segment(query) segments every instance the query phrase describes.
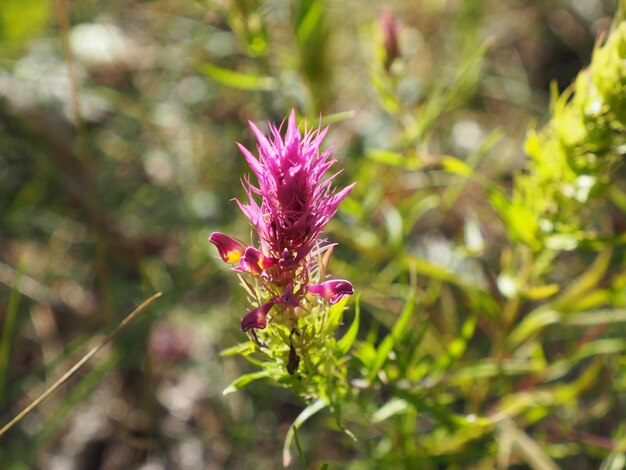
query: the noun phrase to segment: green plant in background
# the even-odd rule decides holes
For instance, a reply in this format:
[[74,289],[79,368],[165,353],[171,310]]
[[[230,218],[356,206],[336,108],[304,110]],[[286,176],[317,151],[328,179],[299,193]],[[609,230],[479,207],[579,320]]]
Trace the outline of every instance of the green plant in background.
[[[386,261],[378,276],[381,288],[392,279],[401,280],[404,272],[417,272],[429,279],[421,289],[410,291],[406,307],[378,347],[370,339],[357,343],[356,354],[364,381],[361,405],[372,414],[368,424],[382,427],[386,440],[370,450],[380,464],[421,462],[426,468],[443,463],[471,461],[481,465],[507,467],[513,459],[520,459],[533,468],[558,468],[554,460],[562,461],[590,446],[598,453],[603,446],[590,444],[592,434],[584,437],[568,429],[568,414],[595,391],[604,377],[618,376],[625,342],[618,336],[624,320],[622,305],[623,274],[612,247],[621,245],[621,236],[614,236],[605,207],[608,187],[613,200],[621,200],[613,178],[624,150],[624,122],[622,116],[625,24],[618,22],[604,45],[597,48],[590,67],[580,74],[572,88],[554,100],[551,122],[540,132],[530,132],[525,145],[531,160],[526,170],[515,177],[511,196],[473,168],[472,161],[491,145],[488,141],[465,161],[446,156],[434,160],[435,167],[483,189],[502,219],[512,244],[499,247],[501,267],[498,273],[481,267],[475,260],[498,253],[485,247],[481,228],[470,219],[464,229],[464,246],[441,248],[445,257],[411,253],[411,233],[403,231],[403,221],[413,220],[411,210],[420,219],[439,202],[456,201],[459,193],[451,187],[422,198],[423,204],[391,204],[382,198],[375,202],[400,250],[382,254]],[[417,159],[391,151],[382,150],[370,153],[377,163],[415,173],[432,171]],[[610,408],[620,402],[609,394],[598,395],[593,412],[576,418],[578,424],[602,422]],[[378,388],[393,396],[381,407],[374,407],[371,401]],[[562,256],[575,250],[576,254],[566,260],[570,270],[565,276]],[[584,263],[597,249],[600,253],[590,266]],[[574,265],[581,271],[572,279]],[[485,338],[489,338],[490,348],[485,348]],[[402,455],[395,452],[399,441]],[[383,242],[372,240],[373,247]]]
[[583,219],[592,210],[598,210],[597,205],[589,202],[605,193],[611,182],[611,175],[623,155],[624,109],[624,88],[625,72],[622,63],[626,55],[625,24],[617,25],[604,46],[596,48],[590,68],[580,74],[573,85],[560,96],[554,90],[551,121],[539,132],[531,131],[525,143],[525,151],[531,159],[527,175],[521,175],[516,178],[510,203],[503,201],[499,194],[494,194],[493,201],[506,223],[508,232],[515,241],[523,242],[536,251],[553,248],[574,249],[582,239],[598,237],[598,227],[589,227]]

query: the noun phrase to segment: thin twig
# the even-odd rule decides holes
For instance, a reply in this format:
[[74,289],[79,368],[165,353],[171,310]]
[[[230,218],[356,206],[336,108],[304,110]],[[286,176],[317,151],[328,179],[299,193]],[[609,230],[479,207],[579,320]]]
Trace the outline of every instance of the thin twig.
[[106,345],[112,341],[134,318],[156,299],[161,297],[162,293],[158,292],[146,300],[123,320],[118,325],[109,335],[107,335],[101,343],[92,349],[75,364],[72,368],[36,399],[16,416],[0,430],[0,438],[17,423],[35,408],[54,393],[68,380],[87,362],[99,351]]

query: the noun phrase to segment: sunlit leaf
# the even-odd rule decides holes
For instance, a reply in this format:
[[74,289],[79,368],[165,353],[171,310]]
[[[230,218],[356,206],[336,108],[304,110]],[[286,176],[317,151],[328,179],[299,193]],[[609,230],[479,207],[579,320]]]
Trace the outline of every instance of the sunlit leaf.
[[294,438],[294,431],[300,428],[305,421],[329,405],[323,399],[317,399],[306,407],[298,416],[295,420],[287,433],[283,447],[283,466],[286,467],[291,463],[292,458],[290,449]]
[[355,301],[355,316],[351,325],[347,332],[344,335],[337,343],[338,349],[341,355],[345,355],[349,351],[353,344],[357,336],[359,328],[360,316],[360,299],[358,294]]
[[415,308],[416,293],[415,289],[411,289],[407,297],[404,309],[401,313],[391,331],[383,340],[377,349],[375,358],[367,377],[368,382],[372,382],[387,360],[389,354],[398,341],[405,335],[409,322],[413,315]]
[[270,373],[265,370],[261,371],[246,374],[239,377],[232,382],[223,390],[222,394],[225,395],[235,392],[241,389],[250,383],[256,380],[269,377]]
[[276,80],[272,77],[250,74],[246,74],[227,69],[208,63],[203,63],[198,66],[198,70],[218,83],[233,88],[251,91],[262,91],[275,89],[276,84]]

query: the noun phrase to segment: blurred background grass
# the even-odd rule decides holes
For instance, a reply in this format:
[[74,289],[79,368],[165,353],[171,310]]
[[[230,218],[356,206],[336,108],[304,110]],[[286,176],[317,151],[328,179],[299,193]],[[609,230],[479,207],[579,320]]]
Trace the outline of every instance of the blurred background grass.
[[[222,390],[249,366],[237,358],[219,356],[219,351],[245,339],[238,329],[245,302],[234,278],[207,244],[208,235],[216,229],[247,240],[250,231],[232,199],[243,195],[239,180],[247,169],[234,143],[253,144],[246,120],[280,122],[292,106],[314,124],[321,114],[334,120],[329,136],[344,170],[340,183],[359,182],[328,231],[328,238],[339,243],[330,271],[353,281],[363,303],[365,324],[373,343],[401,309],[407,282],[406,255],[434,261],[456,273],[453,283],[424,284],[425,316],[443,338],[454,339],[464,319],[455,282],[490,287],[489,266],[497,266],[505,233],[481,191],[440,170],[443,155],[454,155],[506,189],[523,163],[522,144],[529,122],[542,122],[547,117],[550,81],[563,90],[589,61],[597,37],[607,32],[616,4],[607,0],[434,0],[382,2],[316,0],[135,1],[2,0],[0,16],[0,416],[4,423],[69,368],[93,342],[156,290],[165,294],[102,355],[0,441],[1,468],[277,468],[285,434],[303,405],[292,393],[258,382],[242,392],[222,397]],[[300,436],[312,463],[351,461],[355,469],[392,465],[375,427],[355,445],[320,419],[309,421]],[[381,59],[384,40],[377,19],[385,7],[400,21],[398,57]],[[468,354],[476,360],[490,353],[491,339],[484,331]],[[565,263],[561,275],[585,268],[588,258]],[[572,461],[576,468],[596,468],[593,455]],[[393,449],[403,438],[402,432],[386,444]],[[599,424],[599,436],[616,425]],[[489,448],[486,438],[472,445]],[[481,253],[479,262],[466,254]]]

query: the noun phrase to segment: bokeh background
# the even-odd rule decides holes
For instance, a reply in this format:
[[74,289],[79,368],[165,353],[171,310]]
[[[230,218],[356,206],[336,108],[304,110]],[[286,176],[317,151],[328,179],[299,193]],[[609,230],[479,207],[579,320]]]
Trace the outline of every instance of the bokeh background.
[[[246,306],[242,289],[206,239],[215,229],[247,240],[250,230],[232,198],[244,196],[239,180],[247,170],[234,142],[254,147],[247,120],[280,122],[292,107],[313,125],[323,116],[343,172],[337,183],[358,182],[327,231],[328,240],[339,243],[329,271],[351,280],[360,296],[364,325],[388,325],[401,309],[407,268],[399,251],[436,261],[476,284],[490,285],[479,264],[498,263],[504,228],[477,188],[439,170],[440,155],[455,155],[506,189],[524,162],[523,141],[529,124],[546,121],[551,82],[562,91],[589,61],[596,39],[607,32],[617,3],[607,0],[401,0],[390,2],[343,0],[262,1],[2,0],[0,9],[0,420],[4,423],[52,383],[141,301],[159,290],[163,295],[71,381],[0,440],[0,468],[49,469],[279,468],[286,431],[305,404],[294,394],[259,381],[244,390],[223,397],[222,390],[240,374],[255,369],[239,357],[220,357],[220,351],[246,339],[238,327]],[[374,428],[355,443],[319,416],[302,427],[300,438],[314,469],[326,461],[334,468],[378,468],[395,445]],[[424,318],[444,336],[463,308],[453,288],[437,283]],[[415,171],[393,169],[398,153],[415,165]],[[397,34],[397,48],[384,48],[390,26]],[[576,460],[574,468],[598,468],[591,457]],[[489,349],[490,339],[485,333],[474,355]],[[481,254],[480,263],[467,254]],[[615,422],[597,429],[614,429]]]

